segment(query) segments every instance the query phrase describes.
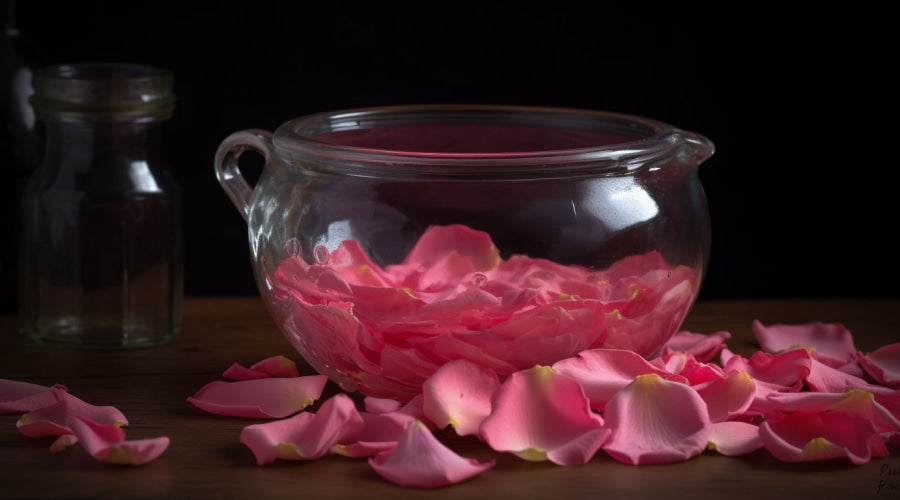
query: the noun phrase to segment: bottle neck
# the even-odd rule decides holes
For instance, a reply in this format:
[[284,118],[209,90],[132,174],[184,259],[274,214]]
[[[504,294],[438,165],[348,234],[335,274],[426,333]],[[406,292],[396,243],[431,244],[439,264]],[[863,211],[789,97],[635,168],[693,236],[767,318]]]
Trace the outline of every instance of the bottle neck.
[[0,3],[2,6],[2,17],[0,17],[0,36],[7,36],[12,37],[17,35],[18,31],[16,21],[15,4],[15,0],[2,0]]

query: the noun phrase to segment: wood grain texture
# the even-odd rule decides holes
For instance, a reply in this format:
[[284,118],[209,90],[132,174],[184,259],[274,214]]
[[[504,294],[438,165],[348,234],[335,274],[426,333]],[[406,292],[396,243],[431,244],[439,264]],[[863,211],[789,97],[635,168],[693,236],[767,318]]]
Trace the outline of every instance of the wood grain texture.
[[[456,437],[444,430],[438,436],[464,456],[498,461],[493,469],[465,483],[433,491],[399,488],[376,475],[364,460],[332,457],[310,462],[281,462],[259,467],[248,449],[238,442],[242,427],[259,421],[206,414],[185,401],[187,397],[220,375],[233,362],[248,364],[279,353],[297,360],[302,370],[308,370],[281,335],[258,298],[187,298],[185,306],[185,333],[169,346],[133,351],[67,350],[35,346],[16,333],[14,316],[0,317],[0,377],[48,385],[61,382],[77,397],[97,405],[116,405],[131,420],[125,431],[129,440],[169,435],[172,445],[157,461],[140,467],[115,467],[97,462],[77,446],[60,453],[49,453],[50,439],[27,438],[15,430],[16,415],[0,415],[0,498],[188,498],[195,499],[218,498],[365,498],[369,499],[452,498],[673,498],[900,498],[900,451],[894,448],[891,456],[859,467],[842,460],[802,464],[781,463],[763,451],[732,459],[708,452],[681,464],[629,467],[600,454],[584,467],[565,467],[524,461],[510,455],[495,453],[473,439]],[[726,329],[734,335],[728,346],[745,356],[757,349],[749,326],[754,318],[766,323],[841,322],[850,329],[860,350],[867,351],[900,340],[900,301],[896,300],[797,300],[711,301],[698,303],[683,327],[702,334]]]

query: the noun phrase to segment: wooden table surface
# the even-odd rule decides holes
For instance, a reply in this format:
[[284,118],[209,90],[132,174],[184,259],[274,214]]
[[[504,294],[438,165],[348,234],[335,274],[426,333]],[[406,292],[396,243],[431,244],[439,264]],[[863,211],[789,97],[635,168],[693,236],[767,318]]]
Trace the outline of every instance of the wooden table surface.
[[[206,414],[185,401],[200,387],[218,378],[233,361],[248,365],[276,353],[289,356],[305,367],[272,322],[258,297],[235,298],[187,298],[185,305],[185,332],[170,345],[158,348],[126,351],[69,350],[34,346],[15,332],[15,316],[0,316],[0,377],[47,385],[62,383],[74,395],[92,404],[117,406],[130,420],[125,432],[129,440],[169,435],[172,444],[158,460],[140,467],[109,466],[94,460],[77,445],[57,454],[49,452],[50,438],[28,438],[18,433],[15,424],[20,415],[0,414],[0,498],[192,498],[305,499],[316,498],[397,499],[412,498],[609,499],[632,498],[795,498],[900,498],[900,452],[894,447],[890,456],[857,467],[844,460],[796,464],[782,463],[763,451],[732,459],[710,451],[681,464],[631,467],[599,454],[585,466],[559,467],[548,462],[534,463],[489,450],[482,443],[441,433],[439,437],[462,455],[482,460],[496,458],[495,467],[467,482],[435,490],[408,489],[391,484],[372,471],[365,460],[335,456],[308,462],[280,462],[258,467],[250,450],[238,441],[242,427],[260,421]],[[753,318],[767,323],[840,322],[850,329],[860,350],[867,351],[900,340],[900,300],[794,300],[700,301],[683,327],[703,334],[725,329],[733,334],[729,348],[746,356],[756,350],[750,328]]]

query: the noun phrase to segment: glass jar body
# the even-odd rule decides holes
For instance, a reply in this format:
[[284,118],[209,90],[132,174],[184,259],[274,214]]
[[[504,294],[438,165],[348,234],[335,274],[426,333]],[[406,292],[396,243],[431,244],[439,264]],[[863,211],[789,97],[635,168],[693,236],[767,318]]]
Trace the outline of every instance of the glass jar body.
[[46,149],[41,165],[27,185],[24,193],[20,312],[21,328],[29,338],[43,344],[107,348],[144,347],[169,343],[181,330],[183,279],[180,187],[165,167],[160,152],[160,122],[138,123],[101,120],[47,121],[46,126]]

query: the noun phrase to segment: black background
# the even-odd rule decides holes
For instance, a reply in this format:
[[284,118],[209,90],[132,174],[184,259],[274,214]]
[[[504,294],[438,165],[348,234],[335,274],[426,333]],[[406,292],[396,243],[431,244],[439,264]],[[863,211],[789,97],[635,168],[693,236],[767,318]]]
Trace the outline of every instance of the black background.
[[97,61],[137,62],[168,67],[175,72],[176,114],[166,125],[165,149],[185,194],[186,294],[256,294],[249,263],[245,223],[215,180],[212,161],[217,146],[229,133],[246,128],[274,129],[290,118],[313,112],[373,105],[431,103],[485,103],[542,105],[611,110],[655,118],[709,137],[718,147],[715,156],[699,168],[712,214],[713,248],[702,298],[743,298],[808,296],[897,297],[898,269],[894,175],[897,169],[895,104],[897,45],[887,12],[834,3],[840,7],[807,9],[757,2],[722,2],[718,7],[636,2],[465,4],[459,2],[363,3],[272,0],[198,2],[95,0],[74,2],[19,0],[18,25],[56,62]]

